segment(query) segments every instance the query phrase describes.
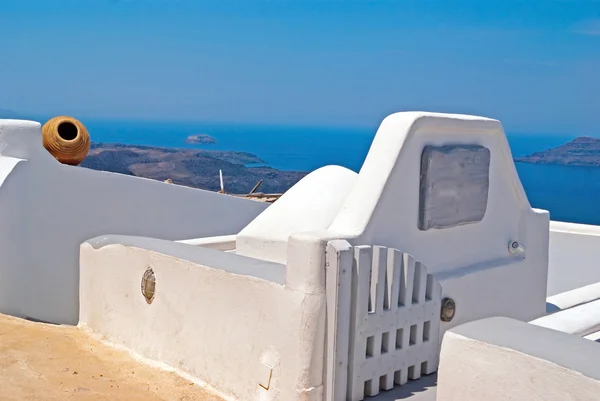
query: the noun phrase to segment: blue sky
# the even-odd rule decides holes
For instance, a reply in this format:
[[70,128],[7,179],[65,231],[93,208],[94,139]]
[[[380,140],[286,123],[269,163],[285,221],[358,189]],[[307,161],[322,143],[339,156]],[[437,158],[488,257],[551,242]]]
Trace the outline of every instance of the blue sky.
[[274,0],[270,1],[178,0],[0,0],[0,107],[26,114],[68,114],[84,117],[226,121],[321,125],[374,126],[391,111],[424,110],[478,114],[501,119],[508,130],[522,132],[556,133],[600,135],[600,1],[518,1],[510,0],[444,1]]

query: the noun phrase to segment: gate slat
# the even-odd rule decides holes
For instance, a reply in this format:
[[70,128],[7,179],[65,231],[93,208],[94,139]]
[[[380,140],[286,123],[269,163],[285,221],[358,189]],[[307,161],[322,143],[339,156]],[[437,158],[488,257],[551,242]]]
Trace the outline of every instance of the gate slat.
[[422,304],[425,302],[426,296],[427,272],[425,266],[419,262],[415,262],[415,271],[413,292],[413,296],[412,303]]
[[365,381],[362,377],[362,373],[360,369],[360,362],[365,359],[366,353],[367,342],[364,334],[368,312],[368,307],[370,295],[370,286],[372,255],[372,251],[370,246],[358,246],[354,248],[354,259],[352,283],[352,321],[350,337],[350,353],[348,375],[350,380],[348,380],[348,392],[352,401],[361,401],[364,397],[364,385]]
[[407,307],[412,304],[412,296],[414,280],[415,268],[415,260],[411,256],[407,254],[403,254],[403,259],[401,280],[400,287],[400,297],[399,301],[401,306]]
[[347,241],[332,241],[327,245],[326,254],[327,336],[326,375],[326,401],[346,401],[349,344],[351,328],[350,324],[352,288],[352,273],[353,257],[352,248]]
[[379,315],[383,315],[383,310],[386,287],[387,253],[387,248],[379,246],[373,246],[373,277],[371,287],[371,292],[372,296],[375,300],[374,305],[375,305],[374,312]]

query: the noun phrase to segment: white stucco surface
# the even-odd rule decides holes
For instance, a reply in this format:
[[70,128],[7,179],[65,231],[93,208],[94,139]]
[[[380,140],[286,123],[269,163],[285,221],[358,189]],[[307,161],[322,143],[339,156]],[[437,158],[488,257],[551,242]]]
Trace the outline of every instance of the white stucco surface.
[[548,278],[548,295],[551,296],[591,284],[600,282],[600,226],[587,225],[552,221],[550,225],[550,251]]
[[107,233],[116,234],[142,235],[173,240],[211,236],[235,234],[264,209],[266,204],[205,191],[134,177],[63,165],[59,163],[42,147],[40,123],[20,120],[0,120],[0,258],[0,312],[58,323],[76,324],[79,313],[79,272],[78,263],[79,245],[88,238]]
[[585,336],[583,338],[597,342],[599,342],[600,340],[600,331],[599,331],[592,333]]
[[0,187],[8,176],[13,170],[19,162],[24,160],[7,156],[2,156],[0,153]]
[[590,302],[557,312],[553,314],[541,317],[530,322],[532,324],[580,336],[584,336],[600,330],[600,300]]
[[[237,400],[275,400],[286,401],[323,399],[323,361],[325,330],[324,242],[310,236],[291,240],[289,250],[295,262],[287,265],[287,276],[282,265],[201,247],[168,241],[135,237],[103,236],[83,244],[81,248],[81,292],[80,326],[102,336],[108,341],[128,348],[147,358],[165,363],[197,378],[220,390],[223,394]],[[155,299],[148,305],[140,290],[141,277],[149,266],[154,270],[156,278]]]
[[356,173],[346,168],[338,166],[325,166],[310,173],[291,188],[271,206],[240,231],[236,239],[236,253],[242,255],[285,263],[287,256],[287,242],[290,235],[298,232],[326,230],[331,224],[356,181],[357,177]]
[[570,308],[600,299],[600,283],[594,283],[548,297],[547,300],[547,309],[549,313],[555,312],[559,310],[569,309]]
[[235,250],[236,240],[237,235],[224,235],[226,236],[204,237],[194,239],[180,240],[176,242],[205,247],[226,251]]
[[589,340],[510,319],[492,318],[466,324],[446,333],[442,345],[440,368],[438,374],[437,401],[473,401],[478,400],[495,401],[516,400],[539,401],[563,401],[567,400],[588,401],[596,401],[600,392],[600,370],[597,365],[600,354],[600,345]]
[[[534,255],[537,250],[526,243],[527,231],[539,231],[542,227],[544,218],[536,218],[536,214],[542,214],[547,219],[547,212],[532,210],[519,179],[502,126],[498,121],[474,116],[428,113],[397,113],[386,117],[379,128],[360,172],[356,183],[330,228],[333,231],[356,237],[356,242],[377,244],[394,247],[410,253],[435,272],[448,271],[478,263],[501,259],[507,257],[507,245],[509,240],[521,241]],[[419,205],[419,175],[423,148],[427,145],[449,145],[480,145],[489,149],[491,154],[488,203],[485,215],[481,222],[444,229],[419,230],[417,226]],[[432,252],[432,249],[456,250],[450,261],[446,252]]]

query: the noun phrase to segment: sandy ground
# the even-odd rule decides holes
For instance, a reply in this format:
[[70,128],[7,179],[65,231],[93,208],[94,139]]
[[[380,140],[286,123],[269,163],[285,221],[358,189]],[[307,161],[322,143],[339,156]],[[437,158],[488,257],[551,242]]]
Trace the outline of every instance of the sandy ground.
[[0,400],[7,401],[42,400],[46,401],[59,400],[106,400],[143,401],[174,400],[197,401],[222,401],[222,399],[173,373],[165,372],[145,365],[136,361],[123,351],[112,349],[95,340],[75,327],[65,326],[57,326],[31,322],[11,317],[0,315]]

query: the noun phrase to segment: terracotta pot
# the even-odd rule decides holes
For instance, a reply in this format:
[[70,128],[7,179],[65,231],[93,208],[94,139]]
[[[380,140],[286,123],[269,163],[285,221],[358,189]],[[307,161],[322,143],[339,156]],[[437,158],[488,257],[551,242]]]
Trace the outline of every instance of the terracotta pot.
[[42,130],[43,145],[60,163],[71,165],[78,165],[84,160],[88,153],[90,148],[90,138],[87,130],[81,122],[74,118],[66,116],[58,116],[49,120],[43,125]]

